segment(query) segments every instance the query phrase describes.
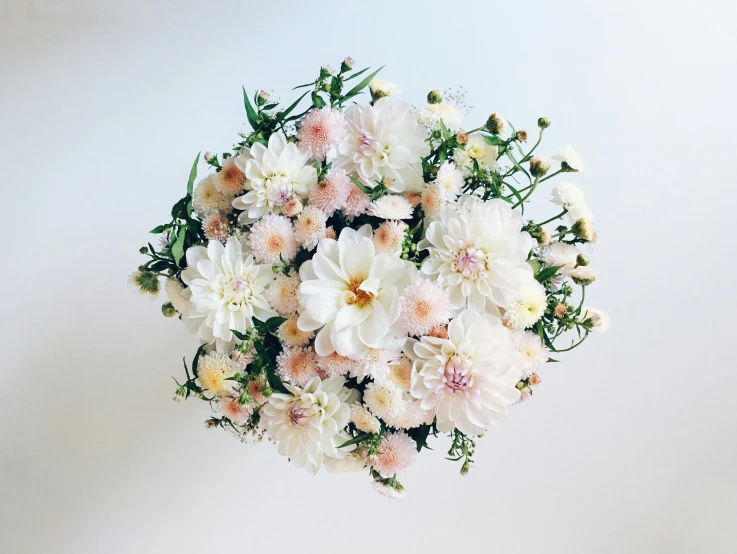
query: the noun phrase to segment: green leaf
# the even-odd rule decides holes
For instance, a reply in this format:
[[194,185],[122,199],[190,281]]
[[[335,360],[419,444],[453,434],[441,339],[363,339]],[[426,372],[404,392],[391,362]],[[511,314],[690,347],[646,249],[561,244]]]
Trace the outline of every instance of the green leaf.
[[349,175],[349,177],[358,188],[363,192],[367,194],[372,194],[373,190],[362,183],[357,179],[354,177]]
[[536,259],[529,259],[531,260],[527,260],[527,262],[532,268],[534,273],[537,274],[542,268],[543,267],[541,262]]
[[200,153],[198,153],[194,161],[190,171],[187,187],[187,193],[190,197],[193,192],[193,187],[197,174],[197,167],[200,157]]
[[258,116],[251,103],[245,90],[245,87],[241,87],[243,88],[243,93],[244,103],[249,123],[254,130],[256,130],[258,122]]
[[160,234],[171,226],[170,224],[165,224],[167,225],[160,225],[156,227],[149,232],[152,234]]
[[177,236],[171,248],[172,255],[177,266],[181,268],[180,263],[184,255],[184,244],[186,235],[186,231],[183,229],[181,229],[177,232]]
[[326,102],[325,101],[317,92],[313,92],[311,97],[314,105],[317,109],[320,109],[326,106]]
[[504,183],[511,191],[517,200],[520,205],[522,205],[523,201],[523,199],[519,192],[512,186],[507,183]]
[[195,355],[192,365],[192,372],[195,378],[196,377],[198,376],[198,367],[199,359],[206,345],[201,345],[198,349]]
[[282,393],[289,393],[280,378],[271,370],[267,369],[266,373],[268,382],[270,387],[275,390]]
[[232,329],[229,330],[240,340],[244,341],[248,340],[248,336],[236,330]]
[[440,122],[442,135],[444,140],[447,141],[450,139],[450,132],[442,120]]
[[349,77],[345,78],[344,81],[349,81],[359,76],[364,73],[370,69],[371,68],[367,67],[355,73]]
[[362,442],[373,435],[369,433],[363,433],[349,440],[338,446],[338,448],[341,448]]
[[359,94],[374,78],[384,66],[383,66],[378,69],[365,78],[357,85],[349,91],[343,96],[342,101],[345,101]]
[[427,440],[431,430],[431,425],[422,425],[422,426],[415,428],[409,430],[408,433],[410,437],[416,441],[417,448],[418,452],[422,450],[422,448],[427,448]]
[[505,141],[499,137],[495,135],[491,136],[487,135],[484,135],[484,140],[488,143],[486,144],[495,145],[501,145],[505,143]]
[[310,91],[308,91],[303,94],[293,103],[285,110],[282,112],[281,117],[284,118],[288,116],[296,107],[299,103]]
[[561,267],[564,267],[561,265],[557,266],[553,266],[543,269],[536,274],[535,277],[538,282],[542,283],[546,281],[550,278],[554,276]]
[[186,196],[180,199],[172,208],[171,215],[173,219],[186,219],[185,215],[187,210],[187,206],[191,198],[190,195],[186,195]]
[[560,361],[552,358],[548,358],[547,361],[547,363],[557,363]]
[[279,316],[275,316],[267,320],[264,324],[269,331],[274,331],[281,326],[281,325],[287,318]]

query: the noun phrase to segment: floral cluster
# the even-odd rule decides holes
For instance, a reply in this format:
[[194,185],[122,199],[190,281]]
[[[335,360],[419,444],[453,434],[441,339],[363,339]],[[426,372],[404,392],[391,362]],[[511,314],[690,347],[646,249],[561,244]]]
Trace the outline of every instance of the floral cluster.
[[[346,58],[337,71],[325,66],[297,100],[284,108],[263,90],[251,96],[243,89],[246,114],[251,129],[228,153],[203,155],[210,172],[198,181],[199,155],[191,170],[186,195],[173,206],[171,221],[152,230],[161,240],[140,250],[148,258],[130,278],[141,292],[155,297],[163,285],[167,298],[162,314],[180,318],[201,343],[174,396],[178,400],[195,397],[209,402],[216,413],[206,425],[223,428],[242,439],[268,437],[293,464],[314,473],[322,467],[335,472],[367,471],[377,491],[396,499],[405,492],[396,475],[412,464],[431,436],[450,435],[449,458],[462,463],[461,474],[469,472],[477,437],[507,418],[511,406],[531,397],[551,356],[578,346],[593,332],[607,329],[607,315],[584,305],[585,291],[597,277],[586,250],[596,239],[593,216],[580,189],[563,178],[583,170],[582,158],[568,145],[552,158],[536,155],[549,119],[538,119],[538,139],[528,148],[528,135],[494,112],[482,126],[465,131],[465,93],[429,92],[426,105],[415,107],[395,98],[401,92],[395,84],[375,79],[378,72],[354,71],[354,60]],[[544,189],[556,215],[541,221],[525,218],[525,208],[533,193]],[[368,91],[370,102],[356,103]]]

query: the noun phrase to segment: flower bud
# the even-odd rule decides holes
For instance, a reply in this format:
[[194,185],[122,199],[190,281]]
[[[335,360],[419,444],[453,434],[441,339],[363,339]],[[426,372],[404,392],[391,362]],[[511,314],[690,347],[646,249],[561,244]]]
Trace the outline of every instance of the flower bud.
[[208,163],[210,163],[215,157],[211,152],[207,151],[204,155],[204,160]]
[[209,429],[217,427],[219,423],[215,418],[212,418],[205,421],[205,427]]
[[489,117],[486,123],[486,129],[491,133],[495,135],[499,135],[503,133],[506,126],[506,122],[500,115],[496,113],[492,113]]
[[456,136],[456,139],[459,144],[467,144],[469,139],[469,137],[468,133],[464,130],[459,130]]
[[559,303],[555,306],[554,311],[555,317],[562,319],[569,310],[571,306],[566,303]]
[[148,248],[146,246],[139,248],[139,252],[142,254],[147,254],[148,252]]
[[551,121],[547,118],[542,117],[538,119],[538,127],[542,129],[546,129],[547,128],[551,125]]
[[592,241],[595,235],[591,221],[583,218],[576,221],[571,228],[571,232],[578,238],[585,241]]
[[329,64],[324,66],[321,69],[322,72],[326,74],[333,75],[335,72],[334,68]]
[[536,385],[540,383],[540,377],[535,373],[534,373],[528,378],[528,382],[532,385]]
[[427,100],[429,104],[438,104],[442,102],[443,100],[443,95],[441,91],[435,90],[433,90],[429,92],[427,96]]
[[577,254],[576,262],[577,266],[588,266],[590,262],[589,258],[582,253]]
[[169,318],[173,317],[178,313],[171,302],[168,302],[163,304],[161,308],[162,312],[162,313],[165,317]]
[[520,381],[516,384],[516,388],[520,390],[526,386],[524,382],[525,381]]
[[369,85],[372,101],[375,102],[381,98],[397,94],[401,91],[397,85],[388,81],[380,80],[374,80]]
[[447,326],[439,325],[434,327],[430,331],[429,336],[442,339],[447,339],[449,335],[448,334]]
[[176,391],[173,400],[177,402],[181,402],[185,400],[186,398],[186,390],[184,386],[180,386]]
[[530,172],[533,177],[541,177],[545,175],[549,170],[551,166],[551,162],[550,158],[542,157],[538,157],[536,156],[531,158],[529,162]]
[[526,130],[520,130],[516,132],[515,137],[518,141],[526,142],[528,138],[528,134]]
[[470,465],[468,460],[465,460],[462,466],[460,473],[463,477],[464,476],[468,475],[470,469]]
[[258,93],[257,100],[257,102],[259,106],[261,106],[265,105],[268,101],[270,97],[270,96],[266,91],[262,90]]
[[349,56],[345,58],[341,64],[341,72],[345,72],[350,71],[353,67],[355,62],[353,58]]

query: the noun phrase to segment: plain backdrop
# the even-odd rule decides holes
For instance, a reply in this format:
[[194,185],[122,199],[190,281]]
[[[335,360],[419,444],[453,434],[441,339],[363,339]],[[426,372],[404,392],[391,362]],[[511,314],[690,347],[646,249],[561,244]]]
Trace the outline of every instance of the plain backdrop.
[[[142,2],[3,0],[0,24],[0,150],[3,216],[0,402],[0,551],[7,554],[46,553],[380,552],[609,553],[734,553],[737,549],[737,366],[734,353],[735,263],[736,4],[732,1],[467,2]],[[494,428],[480,441],[472,474],[461,478],[458,465],[444,460],[445,438],[404,474],[409,497],[394,503],[372,492],[367,474],[311,476],[293,467],[268,444],[243,445],[222,431],[204,429],[209,410],[204,402],[173,403],[174,377],[182,377],[182,356],[192,357],[198,343],[179,322],[161,317],[159,303],[147,302],[130,289],[126,278],[142,259],[137,252],[183,192],[190,165],[197,152],[229,150],[245,122],[240,86],[265,89],[289,102],[292,86],[311,80],[322,63],[337,66],[346,54],[371,67],[387,64],[382,76],[399,84],[406,100],[419,105],[429,89],[464,86],[475,109],[468,121],[481,123],[492,110],[533,133],[539,115],[553,120],[541,152],[553,155],[560,144],[572,143],[585,158],[585,172],[571,177],[587,194],[600,239],[590,255],[601,276],[590,290],[590,303],[611,313],[612,329],[545,369],[534,401],[515,407],[507,424]],[[547,207],[547,191],[536,201]]]

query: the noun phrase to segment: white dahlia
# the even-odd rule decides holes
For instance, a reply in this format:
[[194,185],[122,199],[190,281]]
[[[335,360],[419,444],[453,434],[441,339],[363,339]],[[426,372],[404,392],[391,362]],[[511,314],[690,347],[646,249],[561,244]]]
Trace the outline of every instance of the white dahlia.
[[416,121],[406,104],[386,99],[378,100],[373,106],[353,106],[347,110],[345,115],[348,128],[347,135],[338,147],[338,153],[333,167],[345,169],[349,174],[357,174],[362,182],[370,188],[374,188],[379,180],[386,177],[392,179],[389,189],[394,192],[421,190],[423,184],[421,158],[428,155],[430,151],[429,146],[426,142],[427,129]]
[[437,419],[437,429],[446,433],[456,428],[466,434],[479,434],[492,424],[503,421],[507,416],[507,406],[518,400],[520,394],[516,386],[521,374],[520,370],[512,365],[513,349],[511,332],[503,326],[497,318],[490,314],[482,315],[470,310],[465,310],[448,325],[449,338],[445,339],[425,336],[419,341],[409,339],[405,352],[415,363],[412,379],[411,394],[421,400],[421,408],[432,410]]
[[320,329],[315,340],[315,348],[318,355],[326,356],[335,351],[342,356],[360,359],[372,348],[381,348],[386,336],[399,336],[403,334],[396,324],[399,317],[399,295],[405,286],[413,266],[393,255],[384,253],[376,254],[371,238],[373,232],[368,224],[357,230],[344,227],[337,241],[332,239],[322,239],[312,259],[304,262],[300,268],[301,283],[298,292],[300,307],[299,328],[305,331],[314,331]]
[[253,326],[253,317],[262,322],[278,315],[269,305],[265,297],[265,289],[274,277],[271,266],[256,264],[250,254],[244,255],[239,241],[235,238],[230,238],[225,245],[217,241],[210,241],[207,247],[197,246],[189,248],[186,253],[188,267],[182,273],[182,279],[191,291],[191,300],[193,308],[188,317],[198,325],[200,339],[208,343],[216,341],[219,350],[234,339],[231,329],[243,333]]
[[260,411],[260,424],[267,432],[270,438],[278,444],[278,450],[281,455],[286,456],[298,467],[303,467],[312,473],[317,473],[325,457],[342,458],[349,453],[350,448],[336,448],[351,438],[344,430],[350,419],[350,406],[346,401],[349,397],[349,390],[343,387],[345,380],[341,377],[320,381],[319,377],[315,377],[303,389],[285,383],[288,393],[273,393]]
[[485,142],[484,135],[479,132],[470,133],[465,148],[457,147],[454,151],[453,160],[457,168],[462,171],[465,178],[469,175],[475,160],[480,168],[488,171],[492,171],[498,168],[498,147]]
[[506,202],[496,199],[483,203],[465,195],[458,205],[452,204],[446,205],[437,220],[430,223],[424,238],[418,245],[420,249],[427,249],[429,253],[422,266],[422,272],[431,276],[443,288],[449,290],[451,308],[457,312],[467,307],[480,312],[486,311],[497,312],[498,307],[507,307],[517,289],[533,275],[531,266],[526,262],[529,252],[536,243],[527,232],[522,232],[522,219],[519,211],[511,209]]
[[286,202],[295,197],[302,199],[308,196],[311,187],[317,183],[317,172],[315,168],[307,164],[310,154],[301,152],[295,144],[288,143],[284,134],[279,132],[271,135],[268,142],[268,148],[257,142],[249,149],[244,150],[235,160],[237,167],[243,171],[248,180],[245,186],[248,193],[233,200],[233,207],[244,212],[239,215],[239,222],[243,224],[252,222],[269,213],[278,213]]
[[532,332],[526,331],[522,331],[514,333],[514,347],[520,355],[518,358],[518,363],[522,373],[522,378],[527,378],[544,366],[549,357],[549,351],[544,345],[538,335]]

